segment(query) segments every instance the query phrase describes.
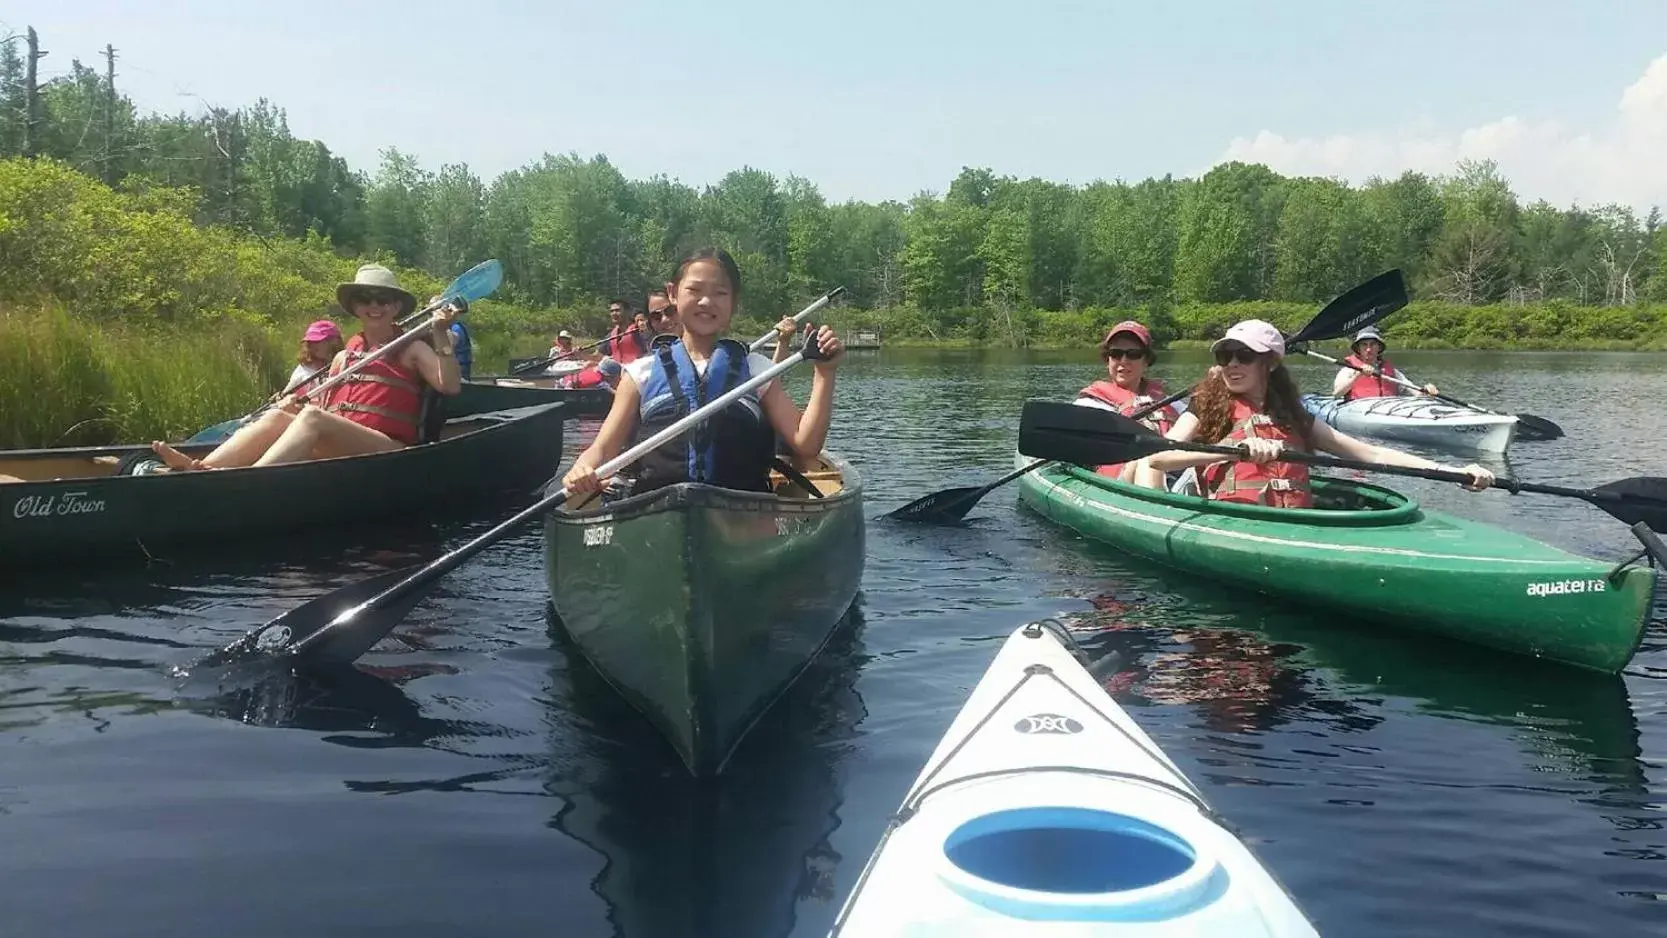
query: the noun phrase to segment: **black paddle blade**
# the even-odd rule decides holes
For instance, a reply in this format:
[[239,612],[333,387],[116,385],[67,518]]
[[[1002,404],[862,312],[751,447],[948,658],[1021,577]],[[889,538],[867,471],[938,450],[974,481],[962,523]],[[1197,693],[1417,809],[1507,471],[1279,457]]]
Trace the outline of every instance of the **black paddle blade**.
[[1022,411],[1018,448],[1024,455],[1082,466],[1091,466],[1132,461],[1167,449],[1166,440],[1138,421],[1114,412],[1059,401],[1033,400],[1026,402]]
[[1287,338],[1287,346],[1304,342],[1344,337],[1378,321],[1408,304],[1409,296],[1404,276],[1400,269],[1392,269],[1353,288],[1329,302],[1312,321],[1295,335]]
[[1642,523],[1655,532],[1667,532],[1667,477],[1634,477],[1615,481],[1593,489],[1591,503],[1628,525]]
[[[243,664],[262,659],[270,660],[293,653],[297,644],[322,631],[342,614],[382,593],[421,569],[420,565],[380,574],[322,595],[280,615],[231,644],[204,657],[195,667],[219,667]],[[377,609],[360,613],[355,621],[345,622],[335,628],[326,640],[316,641],[307,647],[307,654],[324,660],[350,661],[362,654],[394,628],[423,596],[414,590],[407,598]]]
[[1539,441],[1555,440],[1562,437],[1566,434],[1561,427],[1548,419],[1530,414],[1516,414],[1518,422],[1517,429],[1517,438],[1522,440]]
[[887,514],[886,517],[904,521],[920,523],[951,523],[961,520],[976,503],[978,494],[986,490],[989,486],[969,486],[938,491],[913,501]]

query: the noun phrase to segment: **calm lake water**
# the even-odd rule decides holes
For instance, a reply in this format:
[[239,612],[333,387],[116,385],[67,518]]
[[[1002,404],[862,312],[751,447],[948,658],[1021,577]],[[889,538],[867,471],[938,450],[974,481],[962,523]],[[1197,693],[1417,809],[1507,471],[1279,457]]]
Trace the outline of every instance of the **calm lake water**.
[[[988,497],[961,528],[903,527],[878,516],[931,489],[986,481],[1011,466],[1020,402],[1070,394],[1098,372],[1092,355],[890,352],[857,354],[842,372],[832,446],[862,468],[870,518],[866,577],[850,626],[742,748],[721,784],[693,784],[665,746],[550,629],[536,530],[504,543],[452,574],[391,640],[352,670],[273,681],[228,697],[185,693],[166,673],[301,601],[382,568],[430,557],[487,527],[487,520],[344,539],[325,530],[290,542],[137,568],[7,582],[0,590],[0,936],[292,936],[298,935],[823,936],[890,814],[1005,636],[1019,623],[1054,616],[1090,632],[1084,642],[1125,662],[1106,686],[1233,822],[1326,935],[1667,935],[1667,606],[1658,606],[1645,646],[1623,676],[1607,678],[1279,605],[1126,559],[1016,507],[1011,485]],[[1406,353],[1398,363],[1466,399],[1553,418],[1570,432],[1562,441],[1517,445],[1502,470],[1536,481],[1589,484],[1667,470],[1667,427],[1659,414],[1667,355]],[[1611,560],[1635,549],[1624,526],[1580,502],[1379,477],[1433,505]],[[1178,385],[1201,373],[1204,355],[1172,353],[1158,367]],[[1329,366],[1298,367],[1305,387],[1329,382]],[[594,421],[569,423],[569,449],[595,429]]]

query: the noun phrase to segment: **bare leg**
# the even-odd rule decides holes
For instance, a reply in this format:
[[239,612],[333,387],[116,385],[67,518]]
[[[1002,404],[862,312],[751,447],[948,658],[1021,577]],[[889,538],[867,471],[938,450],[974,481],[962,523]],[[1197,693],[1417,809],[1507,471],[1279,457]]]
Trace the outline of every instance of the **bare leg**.
[[353,422],[342,416],[309,405],[303,409],[290,426],[254,465],[263,466],[316,459],[384,452],[402,448],[402,444],[377,431]]
[[271,409],[251,423],[241,428],[207,456],[199,460],[186,455],[165,442],[157,441],[152,443],[152,450],[172,469],[185,470],[242,467],[252,465],[275,443],[294,419],[294,415],[280,409]]

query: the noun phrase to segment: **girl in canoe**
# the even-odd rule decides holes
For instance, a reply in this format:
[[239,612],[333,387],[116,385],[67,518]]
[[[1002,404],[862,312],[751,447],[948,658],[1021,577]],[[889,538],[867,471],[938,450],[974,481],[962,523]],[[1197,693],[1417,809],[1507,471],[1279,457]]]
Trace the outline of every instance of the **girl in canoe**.
[[[1124,321],[1112,327],[1100,344],[1100,356],[1106,365],[1109,378],[1095,381],[1079,392],[1074,404],[1108,410],[1130,416],[1146,409],[1167,394],[1160,380],[1146,376],[1146,369],[1156,361],[1149,330],[1137,321]],[[1162,474],[1143,461],[1097,466],[1096,473],[1154,488],[1163,485]],[[1171,404],[1143,418],[1143,422],[1159,433],[1167,433],[1179,415]]]
[[[1344,365],[1334,378],[1333,395],[1348,401],[1369,397],[1416,396],[1419,392],[1388,379],[1397,377],[1407,381],[1406,377],[1384,358],[1385,344],[1380,332],[1374,327],[1369,326],[1357,332],[1351,347],[1351,354],[1344,359]],[[1439,393],[1435,385],[1429,384],[1423,387],[1422,392],[1432,396]]]
[[[1285,340],[1277,328],[1262,320],[1245,320],[1234,325],[1212,347],[1217,364],[1205,378],[1185,412],[1165,436],[1174,440],[1246,445],[1247,459],[1181,451],[1161,452],[1145,458],[1147,465],[1160,472],[1196,469],[1199,493],[1211,499],[1293,508],[1313,507],[1307,465],[1277,459],[1285,447],[1404,467],[1442,469],[1437,463],[1392,448],[1365,443],[1314,420],[1301,406],[1297,387],[1282,362]],[[1473,463],[1458,470],[1472,477],[1468,490],[1478,491],[1492,484],[1493,473]]]
[[274,399],[289,394],[301,394],[325,380],[327,371],[337,353],[341,352],[345,345],[340,329],[335,323],[329,320],[319,320],[310,324],[303,336],[297,359],[298,363],[293,371],[285,388]]
[[[213,469],[257,466],[392,451],[418,442],[423,385],[447,395],[457,395],[461,385],[449,327],[454,311],[449,305],[437,311],[428,336],[406,344],[397,351],[370,364],[329,391],[322,407],[294,397],[242,428],[203,459],[193,459],[161,441],[153,442],[152,449],[173,470]],[[332,376],[401,335],[397,319],[415,309],[415,296],[400,288],[392,272],[379,264],[361,266],[354,281],[338,285],[337,301],[360,320],[364,351],[345,350],[337,355],[331,367]]]
[[[731,322],[742,287],[741,273],[731,256],[721,249],[705,248],[690,255],[677,264],[666,290],[679,315],[681,337],[624,366],[609,413],[590,447],[578,457],[562,481],[576,504],[584,501],[602,488],[595,469],[621,452],[634,440],[643,439],[772,365],[769,359],[724,336]],[[768,491],[768,473],[775,454],[775,435],[780,434],[795,457],[816,458],[823,447],[831,419],[836,370],[844,349],[832,329],[825,326],[809,337],[828,358],[816,361],[808,405],[802,414],[776,379],[712,416],[700,427],[644,457],[636,466],[635,494],[691,480],[742,491]]]

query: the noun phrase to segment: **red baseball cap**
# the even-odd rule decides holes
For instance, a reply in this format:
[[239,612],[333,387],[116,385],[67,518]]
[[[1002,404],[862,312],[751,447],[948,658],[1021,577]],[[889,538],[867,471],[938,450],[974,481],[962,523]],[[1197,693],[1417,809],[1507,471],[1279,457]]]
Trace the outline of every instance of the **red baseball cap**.
[[1111,328],[1102,342],[1104,344],[1120,333],[1128,333],[1134,336],[1144,345],[1149,348],[1153,345],[1149,330],[1139,322],[1130,320],[1121,322]]

